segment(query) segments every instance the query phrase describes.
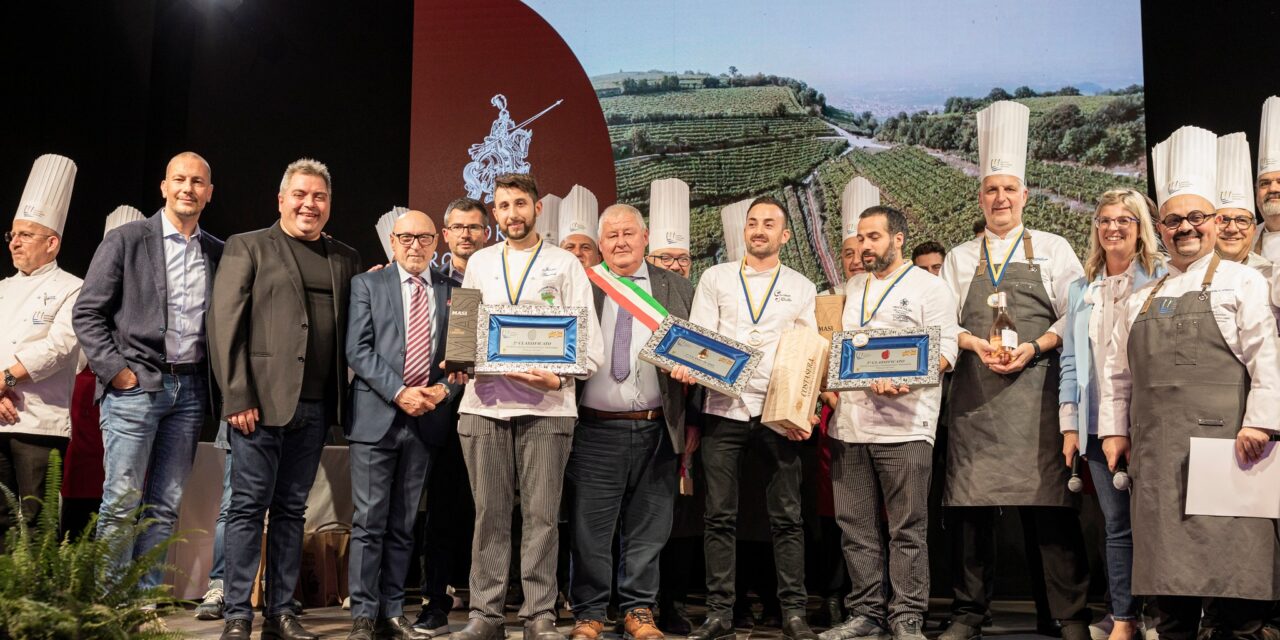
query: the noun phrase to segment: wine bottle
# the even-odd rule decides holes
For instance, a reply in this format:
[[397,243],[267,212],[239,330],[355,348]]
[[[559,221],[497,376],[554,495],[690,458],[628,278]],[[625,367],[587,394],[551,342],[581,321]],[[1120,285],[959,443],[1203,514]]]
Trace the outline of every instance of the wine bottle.
[[993,312],[993,320],[990,332],[989,342],[995,350],[994,354],[1004,365],[1011,361],[1013,352],[1018,345],[1018,336],[1016,326],[1008,310],[1007,295],[1004,291],[991,294],[994,299]]

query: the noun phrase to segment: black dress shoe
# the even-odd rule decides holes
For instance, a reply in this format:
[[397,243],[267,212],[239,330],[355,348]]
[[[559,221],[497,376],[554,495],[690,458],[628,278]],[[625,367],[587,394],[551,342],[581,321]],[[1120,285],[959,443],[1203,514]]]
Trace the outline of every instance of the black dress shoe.
[[495,624],[487,621],[481,618],[471,618],[462,630],[455,632],[451,635],[452,640],[502,640],[505,634],[501,625]]
[[523,629],[523,640],[565,640],[565,636],[558,631],[555,626],[554,620],[543,618],[526,622]]
[[353,624],[347,640],[374,640],[374,624],[372,618],[362,617],[358,617],[353,620]]
[[251,621],[244,619],[232,619],[225,622],[223,631],[219,640],[250,640],[251,636]]
[[404,615],[390,618],[382,618],[378,620],[375,632],[379,640],[427,640],[430,636],[413,628]]
[[419,614],[413,626],[414,629],[430,637],[434,637],[450,633],[447,613],[434,608],[424,608]]
[[789,616],[782,622],[782,632],[785,637],[791,640],[817,640],[818,636],[810,628],[804,616],[799,614]]
[[297,620],[296,616],[292,614],[282,614],[265,618],[262,625],[261,636],[263,640],[274,638],[282,640],[319,640],[319,636],[304,629]]
[[688,618],[682,602],[670,601],[660,604],[659,609],[660,613],[657,620],[657,627],[665,633],[683,636],[689,635],[693,629],[692,623]]
[[731,640],[736,638],[736,632],[733,626],[727,621],[718,617],[709,617],[701,626],[688,635],[688,640]]

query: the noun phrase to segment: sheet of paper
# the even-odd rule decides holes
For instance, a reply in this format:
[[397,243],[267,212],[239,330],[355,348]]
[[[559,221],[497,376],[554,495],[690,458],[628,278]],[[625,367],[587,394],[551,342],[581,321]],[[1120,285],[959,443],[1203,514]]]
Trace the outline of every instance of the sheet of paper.
[[1192,515],[1280,518],[1280,453],[1277,449],[1277,442],[1268,442],[1265,458],[1243,469],[1236,458],[1235,439],[1191,438],[1186,513]]

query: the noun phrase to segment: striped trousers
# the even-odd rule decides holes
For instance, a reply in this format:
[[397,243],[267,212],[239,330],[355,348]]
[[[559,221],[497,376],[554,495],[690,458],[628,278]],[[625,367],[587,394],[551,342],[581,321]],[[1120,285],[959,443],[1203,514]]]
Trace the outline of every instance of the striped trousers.
[[511,523],[518,495],[522,524],[520,554],[520,573],[524,596],[519,616],[527,621],[543,618],[554,620],[557,585],[558,520],[565,469],[569,455],[576,417],[523,416],[502,420],[462,413],[457,428],[475,505],[475,523],[470,580],[470,616],[501,625],[504,619],[504,599],[507,588],[511,545]]
[[[910,615],[923,619],[928,607],[929,575],[927,539],[928,519],[927,504],[932,464],[932,445],[924,440],[889,444],[851,444],[831,439],[831,470],[836,519],[842,532],[842,545],[853,589],[845,602],[851,615],[864,615],[885,625]],[[887,555],[880,534],[886,513],[889,536]],[[886,554],[892,595],[887,601],[884,580]]]

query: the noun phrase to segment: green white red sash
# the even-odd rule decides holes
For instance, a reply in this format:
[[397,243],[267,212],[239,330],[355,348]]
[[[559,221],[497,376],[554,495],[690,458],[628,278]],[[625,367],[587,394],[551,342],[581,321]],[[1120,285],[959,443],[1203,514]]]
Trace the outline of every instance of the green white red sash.
[[605,264],[603,263],[587,269],[587,277],[611,299],[652,331],[656,331],[668,314],[665,308],[648,293],[631,279],[619,277],[612,273]]

